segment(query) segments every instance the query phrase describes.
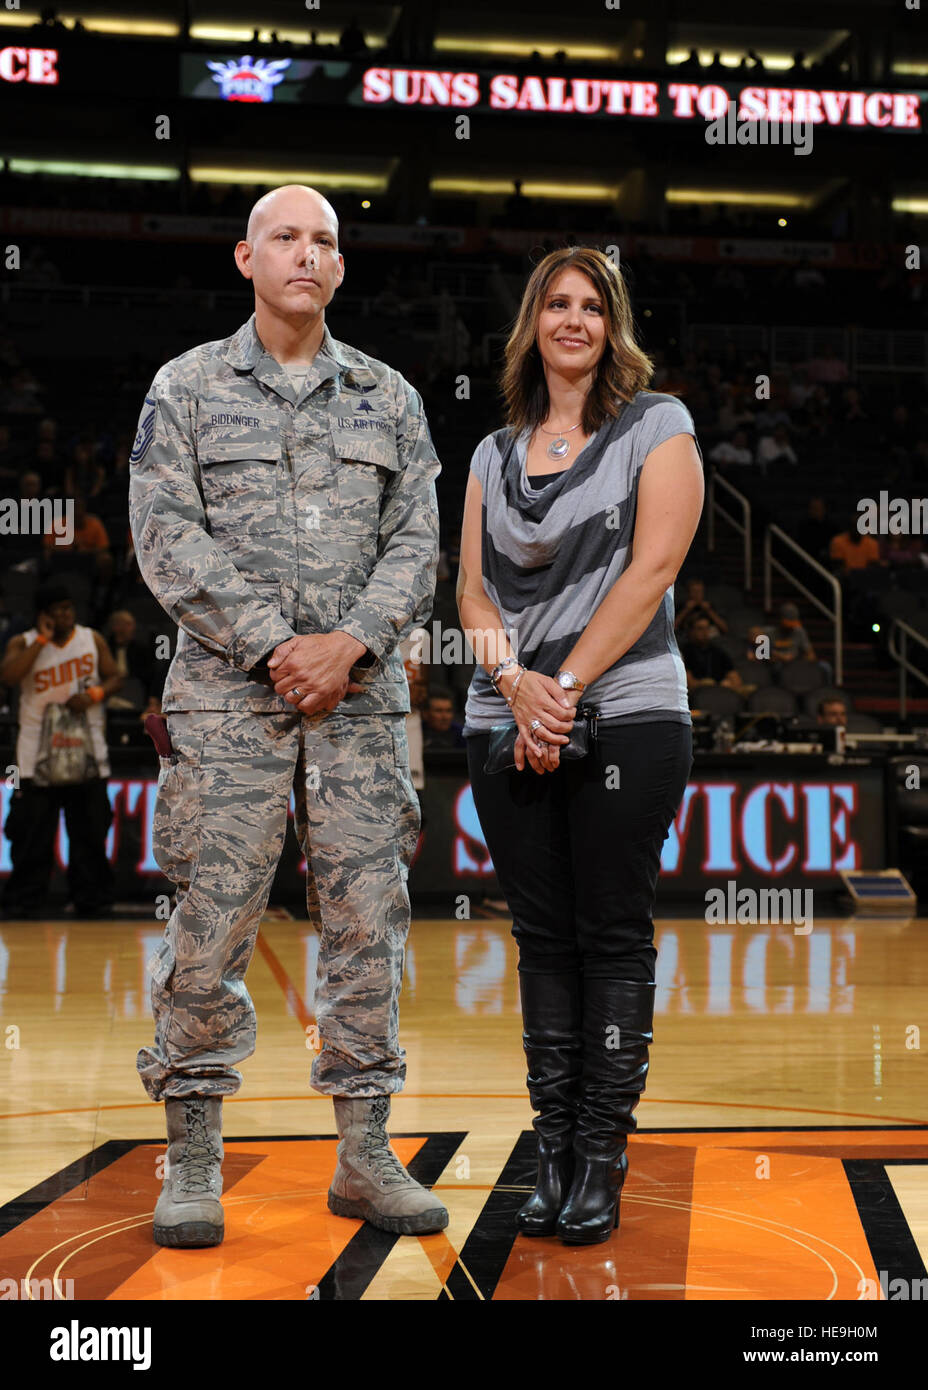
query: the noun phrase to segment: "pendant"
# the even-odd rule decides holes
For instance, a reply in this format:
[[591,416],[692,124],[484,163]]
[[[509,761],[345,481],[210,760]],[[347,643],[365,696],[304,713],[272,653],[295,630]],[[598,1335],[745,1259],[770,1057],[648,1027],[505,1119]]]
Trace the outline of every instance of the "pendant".
[[553,459],[561,459],[565,457],[569,451],[570,447],[570,442],[563,437],[559,437],[548,446],[546,451],[548,456]]

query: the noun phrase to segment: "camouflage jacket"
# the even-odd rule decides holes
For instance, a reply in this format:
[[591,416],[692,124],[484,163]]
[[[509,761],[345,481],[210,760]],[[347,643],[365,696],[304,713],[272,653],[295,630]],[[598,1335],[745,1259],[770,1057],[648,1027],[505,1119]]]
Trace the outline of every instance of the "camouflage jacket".
[[301,388],[263,347],[253,318],[229,338],[200,345],[161,367],[145,400],[130,460],[129,523],[143,580],[180,630],[161,700],[163,710],[287,709],[260,663],[277,644],[295,635],[344,630],[363,642],[369,653],[350,673],[366,690],[346,695],[337,709],[365,713],[410,711],[409,696],[399,642],[432,612],[438,556],[438,520],[435,480],[440,471],[419,395],[396,369],[334,339],[325,326],[322,344]]

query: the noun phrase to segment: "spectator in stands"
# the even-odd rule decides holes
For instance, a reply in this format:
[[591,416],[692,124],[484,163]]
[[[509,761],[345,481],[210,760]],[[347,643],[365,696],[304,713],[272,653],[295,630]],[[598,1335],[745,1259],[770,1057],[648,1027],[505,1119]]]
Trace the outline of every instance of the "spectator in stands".
[[815,383],[839,384],[847,381],[849,373],[846,362],[837,355],[833,344],[829,341],[818,356],[811,359],[806,365],[810,380]]
[[722,391],[723,400],[718,413],[718,426],[724,435],[733,435],[736,431],[754,428],[755,412],[748,407],[741,392],[724,385]]
[[748,644],[745,653],[745,659],[749,661],[759,661],[771,659],[773,643],[771,634],[767,628],[761,625],[753,625],[748,629],[747,640]]
[[427,705],[423,715],[423,736],[425,749],[466,748],[463,733],[463,725],[455,719],[454,702],[450,690],[433,686],[429,691]]
[[681,649],[681,656],[686,670],[687,686],[689,690],[705,686],[722,685],[743,693],[742,682],[729,655],[719,643],[711,638],[711,627],[708,617],[701,615],[694,618],[690,623],[687,640]]
[[809,499],[807,516],[798,527],[796,538],[798,544],[818,561],[827,563],[829,556],[829,545],[834,533],[834,524],[827,519],[825,499],[819,495]]
[[859,388],[855,386],[849,386],[842,392],[842,401],[838,416],[839,425],[853,429],[857,429],[869,419],[867,413],[863,410]]
[[111,649],[118,670],[125,680],[120,694],[111,695],[106,705],[110,709],[139,709],[144,716],[150,713],[161,714],[161,699],[167,663],[156,661],[153,652],[137,640],[137,620],[129,610],[119,609],[111,614],[107,624]]
[[70,544],[65,543],[50,530],[46,533],[43,543],[49,554],[64,554],[70,551],[95,555],[95,571],[100,579],[108,579],[112,574],[113,561],[108,535],[99,517],[88,512],[85,498],[78,493],[74,498],[74,521],[73,538]]
[[352,16],[339,38],[339,49],[345,56],[352,56],[367,51],[367,45],[363,31],[358,24],[356,16]]
[[59,283],[61,279],[60,271],[48,255],[44,247],[34,246],[22,264],[20,275],[22,283],[51,285]]
[[[41,510],[34,521],[26,521],[18,533],[4,536],[2,540],[2,553],[7,565],[14,565],[38,574],[43,550],[43,536],[39,527],[41,523]],[[16,490],[19,499],[23,501],[41,501],[41,479],[36,471],[27,469],[20,476]]]
[[709,455],[710,461],[724,467],[731,465],[737,465],[741,466],[752,465],[754,461],[752,453],[748,445],[748,438],[745,429],[738,429],[731,440],[723,440],[714,446]]
[[675,630],[687,630],[692,620],[697,616],[706,616],[710,623],[710,638],[714,639],[728,631],[728,624],[713,608],[706,595],[704,579],[696,577],[687,580],[685,601],[675,620]]
[[399,276],[397,271],[394,267],[387,275],[385,281],[372,302],[372,310],[374,314],[386,317],[397,318],[407,315],[411,307],[407,299],[403,297],[400,291]]
[[75,497],[79,494],[88,499],[97,494],[105,482],[105,471],[97,458],[93,442],[86,436],[73,445],[71,461],[67,464],[64,475],[64,488],[66,495]]
[[[88,918],[110,915],[113,898],[113,872],[104,846],[112,818],[106,787],[110,768],[105,735],[103,700],[123,683],[103,635],[75,622],[75,607],[65,586],[51,585],[35,594],[35,626],[9,640],[0,667],[0,682],[19,688],[18,731],[15,760],[21,780],[12,797],[4,828],[13,867],[2,892],[4,916],[36,918],[40,913],[54,866],[53,854],[60,813],[64,809],[70,848],[68,882],[75,913]],[[54,742],[49,721],[52,705],[63,705],[82,718],[84,750],[69,742],[69,766],[61,768],[62,746]],[[70,740],[77,741],[82,731],[70,729]],[[83,778],[71,782],[75,772]]]
[[42,480],[40,475],[36,470],[27,469],[21,474],[19,482],[19,498],[36,500],[42,497]]
[[839,574],[847,574],[880,563],[880,550],[878,542],[874,536],[860,533],[857,528],[855,515],[854,523],[846,530],[834,536],[830,543],[829,554],[832,565]]
[[828,726],[847,726],[848,712],[846,701],[840,697],[827,697],[819,701],[817,708],[817,721],[819,725]]
[[810,640],[801,622],[798,607],[792,603],[784,603],[780,608],[778,625],[773,634],[771,657],[778,662],[787,662],[799,659],[815,661],[816,657]]
[[808,369],[804,366],[798,366],[793,372],[791,376],[787,394],[788,404],[794,409],[803,409],[814,391],[814,384],[810,381]]
[[891,448],[896,448],[905,454],[914,447],[919,431],[908,407],[904,404],[897,404],[892,410],[885,434],[885,444]]
[[922,565],[925,553],[922,537],[918,535],[891,534],[879,539],[880,564],[894,568],[909,568]]
[[789,410],[781,403],[785,398],[787,387],[787,379],[781,377],[773,383],[773,399],[761,403],[755,415],[755,430],[760,435],[769,435],[774,433],[778,426],[784,426],[788,431],[794,426]]
[[96,495],[95,502],[101,516],[104,520],[119,517],[127,520],[127,506],[129,471],[129,445],[121,441],[115,448],[112,463],[106,477],[104,485]]
[[798,459],[791,445],[786,427],[780,423],[771,434],[764,434],[760,439],[757,446],[756,460],[763,476],[767,476],[768,467],[781,467],[786,464],[797,466]]
[[6,386],[0,389],[0,410],[12,414],[38,414],[41,410],[40,395],[43,389],[32,373],[28,368],[20,368],[11,375]]

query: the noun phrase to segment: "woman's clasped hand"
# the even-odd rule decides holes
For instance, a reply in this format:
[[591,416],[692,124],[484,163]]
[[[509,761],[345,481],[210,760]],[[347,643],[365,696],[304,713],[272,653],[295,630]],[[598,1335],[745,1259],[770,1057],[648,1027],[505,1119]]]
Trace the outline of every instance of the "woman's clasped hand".
[[[581,692],[563,690],[556,680],[533,670],[525,670],[518,680],[511,708],[519,732],[515,744],[515,759],[517,770],[524,770],[526,760],[535,772],[540,774],[557,769],[560,758],[560,747],[568,743],[573,723],[573,713]],[[515,678],[507,672],[508,680],[499,682],[504,695],[511,695],[511,686],[515,685]],[[535,720],[541,721],[532,729]]]

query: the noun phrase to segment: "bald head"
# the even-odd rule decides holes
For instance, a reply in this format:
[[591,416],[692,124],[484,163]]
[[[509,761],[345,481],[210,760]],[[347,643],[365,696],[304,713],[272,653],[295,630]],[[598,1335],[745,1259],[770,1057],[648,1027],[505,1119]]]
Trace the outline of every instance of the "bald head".
[[234,249],[237,268],[253,284],[259,333],[266,342],[271,322],[286,321],[300,332],[314,325],[319,338],[323,332],[324,310],[344,277],[344,262],[338,250],[338,222],[333,207],[317,190],[301,185],[285,185],[264,195],[254,206],[249,217],[246,236]]
[[325,222],[334,234],[337,244],[338,222],[333,206],[316,189],[302,185],[285,185],[271,191],[261,197],[254,205],[249,215],[245,239],[253,244],[257,237],[273,223],[285,223],[292,218],[295,212],[303,218]]

